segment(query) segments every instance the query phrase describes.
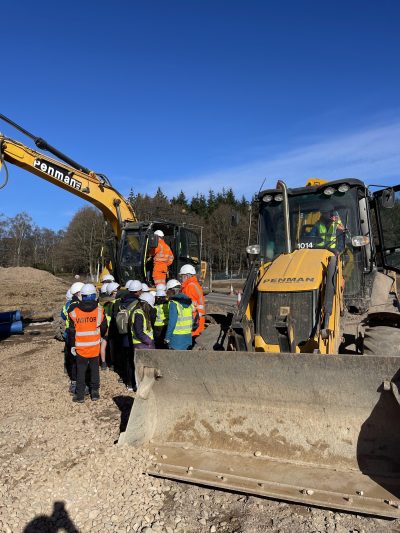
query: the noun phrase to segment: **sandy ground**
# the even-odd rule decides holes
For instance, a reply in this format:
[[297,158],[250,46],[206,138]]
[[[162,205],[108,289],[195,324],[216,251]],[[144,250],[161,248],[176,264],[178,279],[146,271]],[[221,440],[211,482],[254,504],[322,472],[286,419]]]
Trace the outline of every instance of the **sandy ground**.
[[63,369],[62,345],[45,333],[32,338],[26,335],[17,343],[10,341],[0,343],[0,387],[2,400],[0,406],[0,532],[104,532],[198,532],[202,533],[225,532],[259,533],[264,532],[375,532],[400,531],[398,522],[329,511],[203,488],[153,478],[145,474],[146,467],[152,463],[152,457],[144,450],[116,446],[121,426],[125,424],[135,395],[126,391],[111,371],[101,373],[101,401],[93,402],[89,399],[82,405],[72,403]]

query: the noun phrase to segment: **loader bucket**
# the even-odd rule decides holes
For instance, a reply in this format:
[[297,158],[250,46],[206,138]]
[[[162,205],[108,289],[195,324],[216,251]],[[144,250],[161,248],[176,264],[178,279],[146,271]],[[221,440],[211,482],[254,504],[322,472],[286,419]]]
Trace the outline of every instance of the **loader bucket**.
[[149,473],[168,478],[284,500],[381,516],[400,518],[400,398],[397,387],[400,359],[392,356],[289,354],[270,354],[250,352],[233,352],[145,350],[137,352],[135,357],[136,371],[140,384],[125,433],[121,434],[119,443],[137,446],[147,445],[156,456],[156,465]]

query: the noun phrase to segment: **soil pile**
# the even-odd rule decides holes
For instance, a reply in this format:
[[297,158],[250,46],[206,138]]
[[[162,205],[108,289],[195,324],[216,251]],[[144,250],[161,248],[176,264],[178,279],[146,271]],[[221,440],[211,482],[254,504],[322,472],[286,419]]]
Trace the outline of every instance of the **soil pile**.
[[17,309],[21,310],[24,318],[37,318],[51,316],[56,308],[61,308],[65,301],[65,293],[69,287],[68,283],[48,272],[28,267],[24,267],[4,268],[0,267],[0,281],[2,288],[2,297],[0,301],[0,312]]

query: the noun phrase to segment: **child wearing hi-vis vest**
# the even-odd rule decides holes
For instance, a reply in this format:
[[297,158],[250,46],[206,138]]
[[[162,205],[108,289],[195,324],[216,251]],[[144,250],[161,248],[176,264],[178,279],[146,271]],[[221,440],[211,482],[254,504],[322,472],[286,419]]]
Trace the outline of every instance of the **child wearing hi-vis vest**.
[[155,297],[155,303],[156,317],[153,329],[154,333],[154,337],[155,347],[159,349],[167,348],[164,341],[167,328],[169,312],[169,305],[167,295],[166,297],[165,285],[158,285]]
[[167,284],[167,294],[169,298],[169,312],[167,329],[165,337],[165,342],[170,349],[181,350],[191,349],[192,345],[193,311],[192,300],[184,294],[179,292],[181,284],[176,280],[169,280]]
[[91,284],[85,284],[80,291],[82,299],[74,309],[68,313],[70,324],[68,331],[69,342],[71,347],[71,352],[76,358],[77,375],[76,386],[76,391],[73,397],[73,402],[83,403],[85,394],[85,377],[88,366],[90,371],[90,391],[92,400],[99,400],[99,389],[100,385],[99,366],[99,360],[101,339],[106,336],[108,327],[104,311],[99,305],[97,299],[96,288]]

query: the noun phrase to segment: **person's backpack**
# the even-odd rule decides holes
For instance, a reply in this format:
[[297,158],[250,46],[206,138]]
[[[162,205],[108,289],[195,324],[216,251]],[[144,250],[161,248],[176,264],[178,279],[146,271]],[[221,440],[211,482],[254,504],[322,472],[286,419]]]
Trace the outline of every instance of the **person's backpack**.
[[129,304],[126,308],[120,308],[117,313],[115,320],[119,335],[120,334],[128,334],[129,330],[129,324],[132,311],[138,303],[138,300],[135,300]]

